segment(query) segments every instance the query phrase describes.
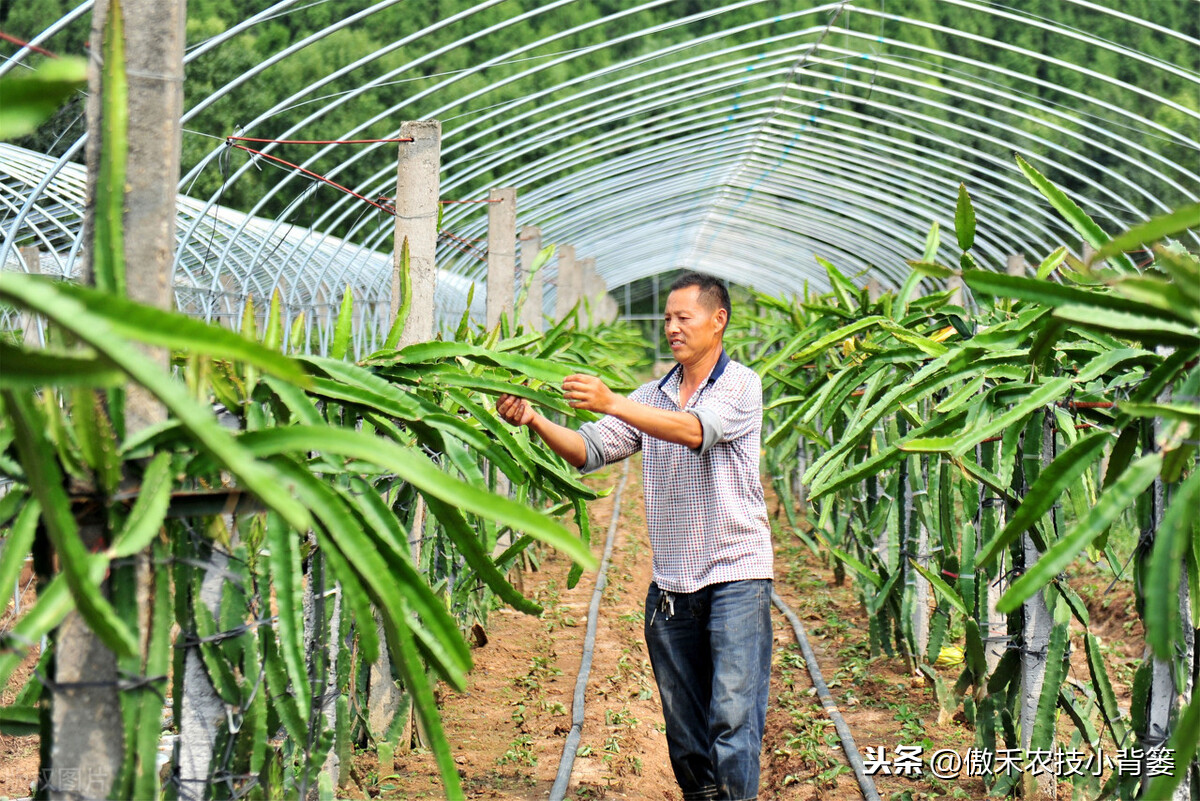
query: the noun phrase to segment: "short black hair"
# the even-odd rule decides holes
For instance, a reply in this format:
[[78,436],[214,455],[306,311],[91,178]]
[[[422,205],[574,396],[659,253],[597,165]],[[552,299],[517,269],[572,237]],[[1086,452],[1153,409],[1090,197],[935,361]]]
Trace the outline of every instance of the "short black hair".
[[699,287],[700,293],[700,298],[706,306],[713,309],[722,308],[726,310],[727,316],[727,325],[732,313],[730,296],[726,286],[721,280],[711,275],[697,272],[687,272],[675,279],[670,288],[671,292],[693,286]]

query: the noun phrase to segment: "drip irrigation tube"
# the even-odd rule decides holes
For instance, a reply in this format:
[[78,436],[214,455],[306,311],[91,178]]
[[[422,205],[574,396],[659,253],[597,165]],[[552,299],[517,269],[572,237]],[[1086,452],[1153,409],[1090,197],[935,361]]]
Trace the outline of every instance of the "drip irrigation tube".
[[562,759],[549,797],[551,801],[562,801],[567,791],[575,757],[580,741],[585,712],[586,689],[592,663],[601,599],[607,583],[607,570],[619,521],[621,496],[627,481],[629,472],[629,461],[625,460],[623,472],[614,494],[611,518],[602,559],[588,613],[586,634],[580,667],[576,683],[572,707],[572,725],[564,745]]
[[848,761],[856,777],[866,801],[881,801],[872,779],[866,775],[863,763],[848,727],[841,715],[833,698],[824,681],[815,656],[807,640],[803,626],[798,618],[777,593],[772,592],[772,600],[775,605],[788,619],[791,624],[809,671],[813,684],[825,710],[834,723]]
[[[626,459],[621,477],[613,496],[613,508],[603,554],[589,608],[586,633],[580,667],[577,677],[572,705],[572,724],[563,747],[563,752],[556,778],[549,795],[550,801],[563,801],[568,788],[576,754],[580,742],[585,715],[586,690],[592,663],[601,601],[607,582],[607,571],[619,522],[621,498],[628,479],[629,463]],[[815,688],[825,710],[834,723],[845,753],[862,791],[865,801],[882,801],[872,780],[865,772],[865,768],[849,729],[825,683],[801,622],[778,594],[773,592],[772,601],[790,622],[806,663]]]

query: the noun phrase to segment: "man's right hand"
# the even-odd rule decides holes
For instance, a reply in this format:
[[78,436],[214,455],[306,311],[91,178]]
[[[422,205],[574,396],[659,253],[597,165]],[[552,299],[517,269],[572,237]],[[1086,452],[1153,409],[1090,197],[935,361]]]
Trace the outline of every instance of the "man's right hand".
[[499,416],[508,423],[515,426],[528,426],[534,421],[536,414],[532,406],[526,399],[516,396],[501,393],[496,405],[496,410]]
[[529,401],[523,398],[502,393],[498,399],[496,405],[496,413],[506,422],[515,426],[526,426],[539,437],[554,451],[576,467],[583,468],[587,459],[587,447],[583,436],[578,432],[557,424],[537,412]]

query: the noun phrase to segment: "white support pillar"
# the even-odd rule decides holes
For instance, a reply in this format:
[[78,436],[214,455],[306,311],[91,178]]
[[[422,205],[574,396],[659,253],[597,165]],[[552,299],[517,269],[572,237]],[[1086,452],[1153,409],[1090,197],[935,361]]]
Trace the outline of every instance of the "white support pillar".
[[[412,142],[400,143],[395,204],[394,266],[391,299],[391,321],[395,320],[401,306],[403,281],[401,258],[402,248],[407,240],[409,255],[409,284],[411,293],[407,321],[398,343],[400,347],[430,340],[436,332],[436,252],[439,198],[441,124],[436,120],[402,122],[399,137],[412,138]],[[368,679],[368,725],[374,735],[384,735],[400,705],[400,691],[393,680],[389,655],[386,648],[381,648],[379,658],[371,667]],[[426,513],[424,501],[418,498],[410,535],[413,551],[419,551]],[[412,707],[404,733],[412,732]],[[376,626],[381,625],[376,613]]]
[[570,311],[577,301],[579,296],[579,276],[575,256],[575,248],[571,245],[560,245],[557,250],[558,271],[556,292],[555,319],[561,321]]
[[429,340],[436,332],[435,296],[437,272],[436,253],[440,166],[441,122],[436,120],[402,122],[399,137],[412,138],[412,142],[400,143],[395,204],[394,266],[391,299],[391,317],[394,321],[402,303],[401,252],[404,242],[408,241],[411,298],[406,324],[399,341],[399,347]]
[[[121,5],[127,79],[128,132],[124,142],[107,136],[101,114],[104,95],[101,66],[110,2],[98,0],[93,5],[88,81],[87,124],[88,201],[85,214],[82,283],[96,284],[93,256],[97,221],[94,216],[97,195],[113,188],[99,185],[101,152],[115,153],[118,146],[126,149],[127,167],[121,200],[125,294],[134,300],[163,309],[173,306],[171,270],[175,248],[176,203],[180,161],[184,33],[186,8],[183,0],[127,0]],[[121,769],[124,746],[116,657],[89,628],[76,610],[69,613],[54,634],[54,679],[63,689],[50,695],[50,740],[43,788],[51,799],[75,797],[75,788],[67,789],[59,779],[66,776],[88,777],[87,794],[92,797],[109,797]],[[127,433],[131,435],[166,419],[166,410],[154,395],[137,383],[127,386],[124,419]],[[142,643],[148,635],[151,609],[149,560],[145,553],[138,555],[133,578],[139,614],[134,633]],[[78,533],[89,551],[102,544],[104,526],[82,522]],[[144,359],[166,371],[170,361],[166,348],[143,348]],[[100,590],[107,594],[107,579]]]
[[609,292],[607,282],[597,274],[597,279],[600,296],[598,320],[605,323],[611,323],[615,321],[619,314],[619,309],[616,301]]
[[962,277],[958,275],[951,275],[947,280],[946,288],[952,292],[949,301],[951,304],[961,306],[963,302],[963,289],[964,283]]
[[[1020,657],[1020,689],[1018,728],[1021,747],[1026,754],[1032,746],[1033,731],[1037,723],[1037,714],[1045,682],[1049,645],[1055,624],[1055,612],[1043,592],[1037,592],[1022,604],[1022,633]],[[1023,798],[1055,799],[1057,795],[1055,774],[1046,772],[1035,775],[1024,772],[1021,784]],[[1057,431],[1052,414],[1047,411],[1042,413],[1041,469],[1045,470],[1054,460],[1057,453]],[[1029,534],[1020,536],[1023,555],[1023,570],[1028,571],[1043,555]],[[1052,508],[1053,530],[1059,530],[1059,513]],[[1013,271],[1015,258],[1009,258],[1009,271]],[[1052,737],[1050,744],[1051,750],[1058,750]],[[1057,694],[1057,688],[1050,687],[1050,691]]]
[[1020,277],[1026,275],[1026,266],[1024,256],[1021,252],[1008,255],[1006,269],[1007,275]]
[[579,270],[579,296],[584,302],[579,310],[581,325],[593,325],[598,318],[598,311],[597,306],[599,295],[597,291],[597,277],[595,267],[595,258],[589,257],[578,260]]
[[[928,580],[918,573],[915,577],[915,595],[913,610],[912,626],[918,652],[917,657],[918,662],[927,661],[930,637],[932,589]],[[931,569],[933,562],[930,552],[930,538],[924,517],[915,513],[911,519],[916,531],[915,561],[924,569]],[[920,467],[920,485],[926,493],[929,486],[929,460],[927,456],[922,456],[914,460]]]
[[516,326],[513,317],[516,263],[516,204],[517,190],[513,188],[497,188],[489,192],[487,252],[486,325],[489,331],[498,325],[502,316],[507,314],[511,325]]
[[883,294],[883,289],[881,284],[875,276],[869,276],[865,285],[868,296],[868,301],[872,304],[876,303]]
[[592,320],[593,324],[610,323],[616,319],[618,312],[616,303],[608,293],[607,283],[598,273],[595,267],[595,258],[589,258],[586,276],[587,286],[586,293],[591,304]]
[[[43,342],[38,318],[29,311],[21,315],[21,325],[24,344],[28,347],[43,347]],[[19,253],[26,266],[27,272],[32,275],[38,275],[41,271],[41,254],[38,246],[19,247]]]
[[529,287],[521,311],[521,319],[528,330],[543,331],[543,290],[544,284],[543,271],[539,270],[536,274],[531,274],[534,261],[541,249],[541,232],[537,226],[525,226],[520,231],[521,249],[521,280]]

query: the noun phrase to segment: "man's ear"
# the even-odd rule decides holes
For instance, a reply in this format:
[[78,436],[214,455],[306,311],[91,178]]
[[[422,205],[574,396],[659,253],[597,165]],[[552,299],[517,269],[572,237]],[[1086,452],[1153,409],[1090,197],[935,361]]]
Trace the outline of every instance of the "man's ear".
[[729,316],[727,310],[723,307],[719,307],[714,314],[713,318],[720,323],[722,334],[727,325]]

